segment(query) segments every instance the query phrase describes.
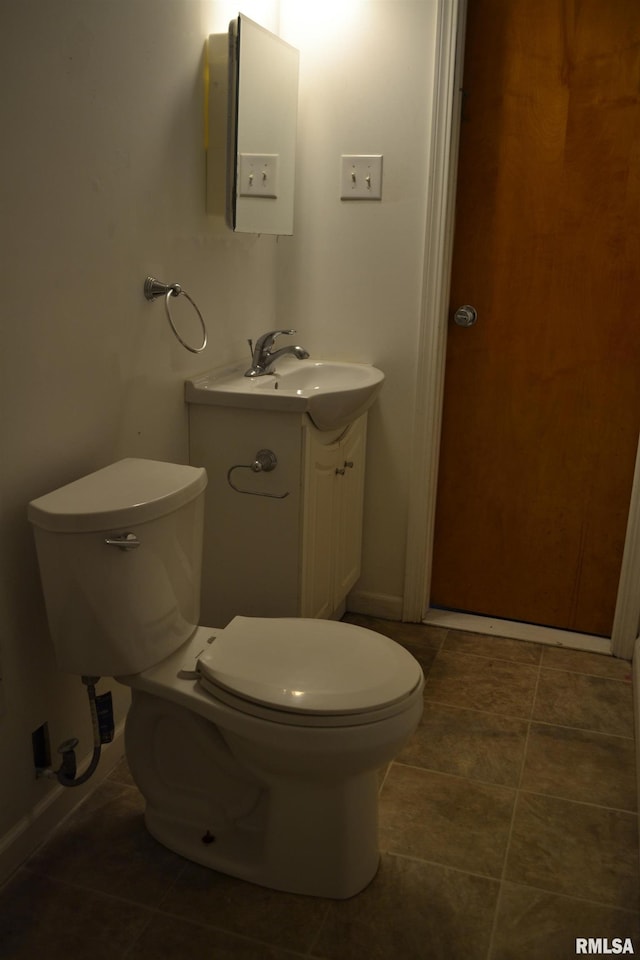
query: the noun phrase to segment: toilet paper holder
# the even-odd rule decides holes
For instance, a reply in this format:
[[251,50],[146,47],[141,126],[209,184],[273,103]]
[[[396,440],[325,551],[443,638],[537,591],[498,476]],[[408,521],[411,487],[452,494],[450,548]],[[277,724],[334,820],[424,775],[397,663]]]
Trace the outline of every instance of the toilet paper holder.
[[261,491],[255,491],[239,488],[231,479],[233,472],[240,469],[249,470],[255,473],[266,472],[271,472],[276,468],[278,461],[275,453],[269,449],[261,449],[256,454],[252,463],[248,464],[238,464],[231,466],[227,472],[227,480],[232,489],[236,492],[243,494],[278,499],[283,499],[289,496],[289,492],[278,494]]

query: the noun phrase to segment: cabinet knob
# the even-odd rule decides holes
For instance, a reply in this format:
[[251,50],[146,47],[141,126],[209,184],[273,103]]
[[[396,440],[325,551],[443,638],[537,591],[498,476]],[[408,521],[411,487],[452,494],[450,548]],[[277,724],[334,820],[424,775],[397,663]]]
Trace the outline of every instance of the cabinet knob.
[[346,471],[344,467],[341,468],[337,467],[335,469],[335,474],[338,475],[344,475]]

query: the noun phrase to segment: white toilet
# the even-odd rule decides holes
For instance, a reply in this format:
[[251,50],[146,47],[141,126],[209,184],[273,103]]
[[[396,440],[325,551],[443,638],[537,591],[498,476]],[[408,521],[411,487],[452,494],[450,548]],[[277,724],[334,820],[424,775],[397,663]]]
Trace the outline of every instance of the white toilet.
[[[33,523],[49,622],[60,669],[85,676],[113,676],[133,690],[126,728],[126,752],[132,774],[146,801],[145,821],[150,832],[163,844],[187,858],[220,871],[274,889],[333,898],[350,898],[370,882],[378,866],[377,825],[378,770],[394,757],[417,726],[422,712],[423,675],[417,660],[391,639],[353,625],[323,620],[236,618],[224,629],[198,626],[204,492],[207,480],[204,468],[127,458],[29,503],[29,520]],[[238,550],[268,549],[268,544],[238,544]]]

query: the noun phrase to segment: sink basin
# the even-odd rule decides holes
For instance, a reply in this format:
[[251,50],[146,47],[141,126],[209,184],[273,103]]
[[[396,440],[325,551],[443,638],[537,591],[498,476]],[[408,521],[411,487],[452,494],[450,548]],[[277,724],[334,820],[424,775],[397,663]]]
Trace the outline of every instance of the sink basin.
[[383,384],[384,374],[378,369],[368,364],[344,362],[302,360],[286,357],[277,362],[275,372],[254,378],[243,377],[246,367],[222,370],[202,375],[186,382],[186,400],[190,402],[274,411],[307,413],[316,427],[324,431],[345,427],[368,409],[374,402]]

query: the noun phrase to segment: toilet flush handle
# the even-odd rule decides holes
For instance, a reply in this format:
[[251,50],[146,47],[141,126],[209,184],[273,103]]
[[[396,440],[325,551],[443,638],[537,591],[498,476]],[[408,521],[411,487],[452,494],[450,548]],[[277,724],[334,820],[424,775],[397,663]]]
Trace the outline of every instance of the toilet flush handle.
[[135,534],[131,532],[110,536],[104,540],[105,544],[118,547],[121,550],[125,551],[139,547],[141,543]]

